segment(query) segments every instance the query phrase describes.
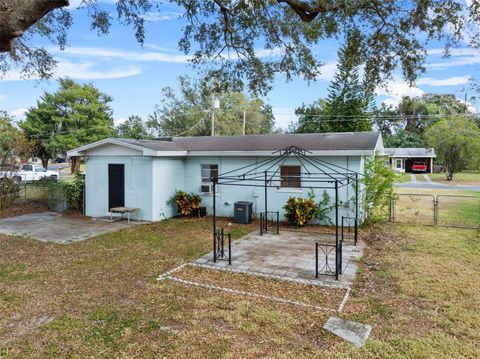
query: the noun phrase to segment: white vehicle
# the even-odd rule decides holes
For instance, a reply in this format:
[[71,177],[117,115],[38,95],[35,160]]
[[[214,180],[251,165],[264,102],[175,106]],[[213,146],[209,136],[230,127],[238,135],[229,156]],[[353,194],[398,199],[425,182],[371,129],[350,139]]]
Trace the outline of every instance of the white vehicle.
[[4,172],[0,172],[0,179],[5,178],[12,178],[15,183],[19,183],[23,181],[37,181],[46,178],[53,180],[59,180],[59,172],[56,171],[46,170],[43,166],[34,164],[24,164],[19,171],[11,172],[8,171]]

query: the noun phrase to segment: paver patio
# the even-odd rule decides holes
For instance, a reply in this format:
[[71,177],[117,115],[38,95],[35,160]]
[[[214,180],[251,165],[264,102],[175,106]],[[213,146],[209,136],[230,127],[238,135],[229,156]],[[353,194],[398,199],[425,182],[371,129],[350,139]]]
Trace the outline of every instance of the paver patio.
[[[359,241],[356,247],[351,243],[343,243],[343,273],[337,282],[333,276],[320,275],[318,280],[315,276],[315,242],[326,243],[335,243],[335,236],[330,234],[320,234],[304,233],[293,231],[281,231],[280,235],[272,234],[266,234],[262,236],[257,232],[252,232],[246,236],[232,242],[232,265],[225,261],[213,262],[213,252],[198,259],[196,263],[230,270],[263,275],[269,275],[316,284],[320,284],[349,286],[353,283],[357,270],[357,262],[363,254],[363,244]],[[328,257],[329,266],[334,269],[334,250]],[[325,264],[325,255],[319,253],[319,269]]]
[[95,220],[67,217],[47,212],[42,212],[7,218],[0,220],[0,233],[11,235],[19,235],[29,237],[40,241],[60,243],[71,243],[87,239],[97,235],[118,230],[129,226],[126,221],[113,222],[113,223]]

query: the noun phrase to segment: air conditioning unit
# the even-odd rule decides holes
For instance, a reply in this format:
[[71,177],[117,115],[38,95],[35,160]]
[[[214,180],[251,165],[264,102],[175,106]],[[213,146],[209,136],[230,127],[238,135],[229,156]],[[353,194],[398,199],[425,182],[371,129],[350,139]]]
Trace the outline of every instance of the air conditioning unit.
[[201,188],[200,189],[201,193],[213,193],[213,185],[211,184],[201,184]]

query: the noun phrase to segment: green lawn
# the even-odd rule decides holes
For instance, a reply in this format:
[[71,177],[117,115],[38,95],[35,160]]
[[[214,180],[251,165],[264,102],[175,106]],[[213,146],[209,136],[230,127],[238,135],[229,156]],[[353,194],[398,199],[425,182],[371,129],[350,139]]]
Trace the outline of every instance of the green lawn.
[[395,182],[400,183],[410,182],[411,181],[411,177],[409,173],[395,173]]
[[455,173],[452,181],[447,181],[444,173],[437,173],[429,174],[430,178],[435,182],[447,184],[458,185],[475,185],[480,186],[480,172],[473,172],[463,171],[465,172]]
[[[0,358],[183,358],[331,357],[342,358],[424,358],[479,357],[480,325],[480,282],[476,279],[480,265],[480,235],[477,231],[396,224],[362,230],[362,236],[367,243],[360,274],[342,317],[373,325],[372,337],[364,348],[357,349],[324,331],[322,327],[329,314],[295,306],[178,284],[170,281],[157,282],[155,278],[160,274],[210,251],[210,219],[179,219],[138,226],[69,245],[58,245],[39,242],[19,237],[0,236]],[[217,278],[212,275],[192,271],[178,274],[208,281],[218,281],[233,288],[276,291],[283,296],[307,295],[298,288],[250,282],[249,278],[221,275]],[[254,226],[229,225],[235,239],[251,230]],[[318,295],[308,295],[308,301],[325,301],[325,291]]]

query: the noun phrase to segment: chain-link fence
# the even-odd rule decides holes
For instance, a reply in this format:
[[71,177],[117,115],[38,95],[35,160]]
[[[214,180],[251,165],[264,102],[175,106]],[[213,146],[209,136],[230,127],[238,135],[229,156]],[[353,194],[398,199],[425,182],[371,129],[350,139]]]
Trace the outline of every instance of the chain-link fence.
[[403,223],[408,223],[430,225],[434,224],[435,213],[434,208],[435,196],[428,194],[397,194],[391,199],[390,214],[390,220],[394,222]]
[[440,195],[404,193],[397,194],[392,198],[390,203],[389,218],[391,222],[429,225],[450,226],[452,227],[480,229],[480,196],[470,195]]
[[47,180],[40,180],[42,181],[26,182],[21,183],[18,187],[17,197],[14,203],[29,203],[34,202],[40,204],[53,211],[62,212],[66,210],[67,206],[62,189],[61,184],[55,181]]

